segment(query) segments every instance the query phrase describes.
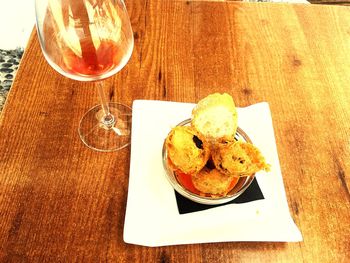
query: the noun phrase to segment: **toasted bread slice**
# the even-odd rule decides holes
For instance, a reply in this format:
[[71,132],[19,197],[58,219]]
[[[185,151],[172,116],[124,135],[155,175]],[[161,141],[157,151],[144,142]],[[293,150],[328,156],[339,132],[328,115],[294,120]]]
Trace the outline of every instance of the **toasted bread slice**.
[[217,140],[223,138],[233,138],[236,132],[237,128],[237,113],[235,105],[233,100],[231,96],[226,93],[222,94],[218,93],[214,93],[206,97],[200,101],[198,103],[192,112],[192,126],[199,132],[204,135],[207,139],[212,140]]
[[271,166],[267,164],[264,157],[261,153],[258,148],[251,144],[246,142],[240,141],[230,141],[225,143],[216,144],[212,153],[212,159],[214,163],[216,168],[222,173],[228,175],[242,176],[246,176],[251,175],[257,172],[262,170],[269,171]]
[[192,182],[196,189],[203,193],[207,194],[223,196],[227,194],[228,191],[232,189],[232,184],[233,180],[237,181],[234,176],[220,173],[220,171],[216,169],[211,169],[204,167],[200,172],[192,175]]
[[193,127],[187,126],[177,126],[171,130],[166,139],[166,146],[168,157],[170,161],[169,163],[173,170],[179,170],[186,174],[190,174],[195,173],[201,170],[205,165],[209,158],[210,153],[208,144],[203,136],[196,131]]

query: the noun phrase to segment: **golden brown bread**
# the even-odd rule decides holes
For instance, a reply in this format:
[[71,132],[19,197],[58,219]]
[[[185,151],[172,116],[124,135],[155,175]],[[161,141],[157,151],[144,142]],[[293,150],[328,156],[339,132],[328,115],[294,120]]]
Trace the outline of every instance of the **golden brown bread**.
[[193,127],[187,126],[177,126],[171,130],[166,139],[166,146],[168,157],[170,161],[169,163],[174,170],[180,170],[185,173],[190,174],[199,172],[205,165],[209,158],[209,147],[204,137],[196,131]]
[[216,168],[222,173],[227,175],[244,176],[250,175],[262,170],[269,171],[270,167],[265,161],[265,159],[257,147],[249,143],[241,141],[227,141],[224,143],[219,143],[214,146],[211,152],[212,154],[212,158]]
[[225,93],[224,94],[214,93],[199,101],[192,112],[192,117],[191,126],[179,126],[174,128],[169,134],[166,140],[166,146],[168,157],[168,165],[175,171],[180,171],[186,174],[190,174],[191,179],[194,187],[204,195],[213,197],[224,196],[233,189],[240,177],[245,176],[249,176],[261,170],[269,171],[270,167],[265,161],[265,159],[258,149],[252,144],[241,141],[235,141],[234,137],[237,129],[237,113],[235,105],[231,96]]
[[222,94],[218,93],[215,93],[210,95],[199,101],[195,107],[192,112],[192,125],[196,130],[202,134],[209,140],[216,140],[224,138],[233,138],[236,132],[237,128],[237,113],[235,105],[233,100],[231,96],[226,93]]
[[231,184],[234,179],[235,178],[231,175],[226,175],[221,173],[216,169],[210,169],[206,167],[204,167],[200,172],[192,175],[192,180],[193,184],[197,190],[198,189],[200,192],[207,194],[218,195],[222,196],[226,195],[229,190],[231,190],[232,186],[230,189]]

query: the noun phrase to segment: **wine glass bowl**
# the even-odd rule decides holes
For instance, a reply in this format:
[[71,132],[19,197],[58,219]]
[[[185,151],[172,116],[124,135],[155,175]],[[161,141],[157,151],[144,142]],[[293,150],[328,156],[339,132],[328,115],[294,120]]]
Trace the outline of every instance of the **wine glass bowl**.
[[131,56],[134,44],[133,33],[127,12],[123,0],[36,0],[36,22],[39,39],[44,56],[50,65],[58,72],[64,76],[74,80],[94,82],[98,89],[100,97],[101,105],[93,107],[81,120],[79,128],[79,134],[84,143],[91,148],[101,151],[113,151],[124,147],[130,142],[131,108],[118,103],[108,103],[104,94],[101,80],[108,78],[120,71],[127,63]]

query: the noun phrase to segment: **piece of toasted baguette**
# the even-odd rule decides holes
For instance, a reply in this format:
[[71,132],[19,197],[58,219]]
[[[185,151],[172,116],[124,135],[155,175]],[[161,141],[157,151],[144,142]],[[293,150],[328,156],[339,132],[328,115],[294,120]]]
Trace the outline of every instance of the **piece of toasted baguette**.
[[214,163],[216,168],[222,173],[228,175],[242,176],[246,176],[251,175],[261,170],[270,171],[270,165],[266,163],[265,159],[257,147],[249,143],[241,141],[229,141],[229,142],[217,144],[213,147],[212,155],[212,159]]
[[199,101],[195,107],[192,112],[192,125],[196,130],[202,134],[209,140],[218,140],[224,138],[233,138],[236,132],[237,128],[237,113],[235,105],[233,100],[231,96],[226,93],[222,94],[218,93],[215,93],[210,95]]
[[[226,195],[229,190],[231,190],[230,186],[232,185],[232,181],[235,179],[234,176],[230,175],[226,175],[221,173],[216,169],[210,169],[206,167],[204,167],[201,171],[191,176],[194,187],[201,192],[205,194],[217,195],[221,195],[222,196]],[[237,182],[237,179],[234,181]]]
[[203,136],[196,131],[193,127],[187,126],[177,126],[171,130],[166,139],[166,146],[168,157],[168,163],[172,168],[174,170],[179,170],[186,174],[190,174],[195,173],[199,171],[204,167],[207,162],[209,158],[210,152],[208,144]]

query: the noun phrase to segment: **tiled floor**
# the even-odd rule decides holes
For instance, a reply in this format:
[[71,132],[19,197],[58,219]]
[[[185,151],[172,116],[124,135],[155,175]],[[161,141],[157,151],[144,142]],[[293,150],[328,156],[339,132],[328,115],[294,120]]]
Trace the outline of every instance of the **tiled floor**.
[[1,111],[3,107],[8,93],[10,89],[17,70],[19,65],[19,63],[23,53],[23,49],[19,48],[18,49],[12,50],[0,50],[0,111]]

